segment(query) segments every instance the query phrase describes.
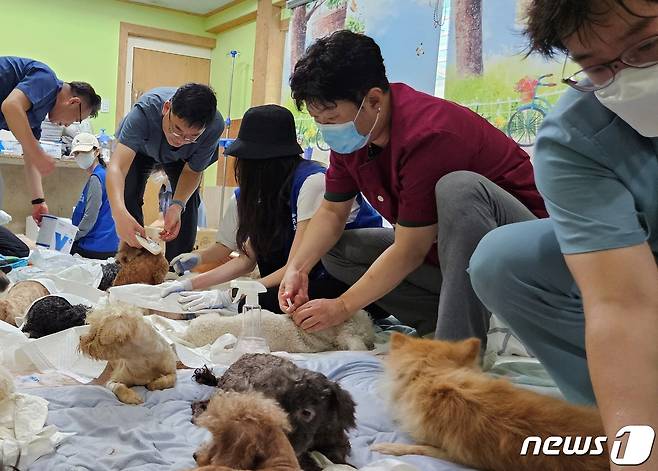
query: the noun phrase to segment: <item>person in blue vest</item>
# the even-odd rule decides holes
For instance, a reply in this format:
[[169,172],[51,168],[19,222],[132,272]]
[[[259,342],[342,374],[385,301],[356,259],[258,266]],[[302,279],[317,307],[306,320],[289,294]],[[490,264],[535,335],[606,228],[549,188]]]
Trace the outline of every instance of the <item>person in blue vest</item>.
[[[293,114],[287,109],[277,105],[265,105],[251,108],[244,115],[238,137],[225,151],[236,158],[235,176],[239,186],[230,202],[228,211],[221,223],[226,246],[237,249],[239,256],[213,270],[192,278],[175,282],[164,286],[162,292],[163,297],[175,292],[180,292],[179,302],[189,311],[227,307],[231,305],[230,290],[195,291],[219,284],[249,273],[258,265],[262,283],[269,291],[260,297],[261,307],[281,314],[277,297],[279,287],[289,255],[301,243],[307,224],[323,200],[325,188],[325,166],[318,162],[302,159],[303,150],[297,142]],[[347,285],[330,276],[320,262],[313,269],[309,278],[310,298],[322,298],[338,296],[348,289]],[[345,229],[382,227],[383,219],[360,195],[354,204]],[[200,264],[212,261],[222,250],[212,248],[205,251],[182,254],[171,261],[174,270],[181,274]],[[373,305],[366,308],[375,318],[389,316],[380,308]]]
[[88,172],[89,178],[72,215],[72,223],[79,228],[71,250],[72,254],[78,254],[85,258],[98,259],[106,259],[115,255],[118,248],[119,242],[106,190],[106,164],[100,156],[100,144],[94,135],[87,133],[81,133],[76,136],[72,143],[72,153],[79,167]]

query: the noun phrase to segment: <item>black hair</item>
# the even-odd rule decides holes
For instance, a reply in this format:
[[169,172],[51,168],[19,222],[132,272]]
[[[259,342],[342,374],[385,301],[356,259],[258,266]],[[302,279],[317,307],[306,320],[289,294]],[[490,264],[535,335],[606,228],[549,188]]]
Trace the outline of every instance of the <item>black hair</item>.
[[[99,149],[100,151],[99,155],[96,158],[96,159],[100,165],[104,168],[107,168],[107,165],[104,159],[103,158],[102,151],[103,150]],[[97,149],[96,146],[95,149]]]
[[267,159],[236,159],[235,176],[240,188],[239,197],[237,201],[238,215],[238,228],[236,236],[236,243],[242,252],[246,253],[246,245],[247,239],[258,258],[267,256],[270,252],[284,248],[291,224],[291,217],[290,198],[293,176],[297,167],[304,159],[298,155]]
[[[548,58],[552,57],[557,53],[569,53],[562,40],[576,33],[580,34],[582,28],[602,24],[603,19],[616,5],[621,7],[628,13],[635,16],[643,17],[630,9],[624,0],[532,0],[528,7],[526,15],[527,24],[524,32],[530,42],[527,54],[537,52]],[[658,3],[658,0],[644,0],[649,3]]]
[[292,97],[299,111],[305,103],[323,107],[334,107],[337,100],[345,100],[360,106],[368,91],[376,86],[385,92],[390,89],[380,48],[373,39],[365,35],[352,32],[348,30],[339,30],[314,42],[296,64],[290,79]]
[[203,128],[210,124],[216,116],[217,110],[217,101],[215,93],[212,88],[206,85],[198,83],[187,83],[178,88],[171,100],[172,113],[186,122],[189,126],[194,127]]
[[68,83],[71,89],[71,94],[82,99],[90,110],[90,117],[96,118],[101,106],[101,97],[97,94],[92,86],[89,83],[76,81]]

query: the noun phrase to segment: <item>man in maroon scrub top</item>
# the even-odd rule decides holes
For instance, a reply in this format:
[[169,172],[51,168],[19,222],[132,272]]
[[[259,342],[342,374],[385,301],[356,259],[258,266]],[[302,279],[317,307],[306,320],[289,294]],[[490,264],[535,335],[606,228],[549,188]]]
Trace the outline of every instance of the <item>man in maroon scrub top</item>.
[[[482,237],[498,226],[547,216],[544,204],[536,188],[530,158],[517,144],[474,112],[459,105],[418,91],[402,83],[388,83],[380,48],[370,37],[342,30],[315,42],[296,65],[290,81],[293,98],[299,108],[305,105],[332,151],[326,178],[326,197],[307,228],[303,244],[292,253],[280,290],[280,303],[301,327],[312,333],[342,323],[362,307],[374,301],[406,324],[417,328],[421,335],[435,330],[435,338],[450,340],[479,337],[485,349],[490,314],[474,294],[467,271],[469,259]],[[307,300],[307,273],[320,258],[331,275],[352,286],[341,298]],[[359,229],[342,233],[354,199],[360,191],[394,228]]]

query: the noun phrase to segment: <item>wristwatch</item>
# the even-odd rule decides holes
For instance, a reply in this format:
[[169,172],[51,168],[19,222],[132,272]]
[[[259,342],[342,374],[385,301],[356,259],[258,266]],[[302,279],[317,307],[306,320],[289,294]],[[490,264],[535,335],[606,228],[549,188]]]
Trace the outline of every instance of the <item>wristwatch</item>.
[[45,198],[40,197],[42,198],[37,198],[32,200],[31,203],[33,205],[37,205],[45,203]]

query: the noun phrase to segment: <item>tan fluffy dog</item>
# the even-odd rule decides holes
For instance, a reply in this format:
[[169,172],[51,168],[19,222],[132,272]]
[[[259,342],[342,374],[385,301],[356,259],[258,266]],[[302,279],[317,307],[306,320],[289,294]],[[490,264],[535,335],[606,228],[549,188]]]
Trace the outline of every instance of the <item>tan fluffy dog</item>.
[[286,435],[292,430],[287,415],[275,400],[265,397],[262,393],[253,391],[240,393],[220,391],[211,399],[205,412],[193,420],[195,424],[208,429],[212,434],[212,439],[204,445],[193,455],[199,467],[197,471],[262,470],[273,471],[301,471],[293,448]]
[[146,386],[150,390],[160,390],[174,387],[176,380],[176,356],[171,347],[144,318],[140,309],[124,304],[112,304],[92,311],[87,315],[86,322],[91,328],[89,333],[80,338],[80,350],[91,358],[99,360],[108,360],[113,370],[107,387],[113,391],[121,402],[128,404],[143,404],[142,398],[129,387],[136,385]]
[[429,455],[475,468],[493,471],[602,471],[610,469],[606,450],[596,456],[584,455],[536,456],[531,453],[521,456],[524,440],[531,435],[545,439],[550,436],[569,437],[593,437],[605,436],[597,409],[572,405],[564,401],[516,387],[507,380],[488,377],[479,369],[480,340],[474,338],[460,342],[449,342],[411,338],[395,332],[391,339],[391,348],[386,370],[390,380],[390,398],[396,416],[403,428],[420,445],[392,444],[377,444],[370,448],[376,451],[395,455],[412,454]]
[[119,246],[119,250],[115,258],[120,265],[120,269],[113,283],[113,286],[118,286],[137,283],[156,285],[162,283],[169,270],[169,265],[163,254],[153,255],[145,249],[132,247],[122,241]]
[[12,286],[4,297],[0,301],[0,320],[4,321],[12,325],[16,326],[16,317],[20,317],[25,315],[30,305],[37,299],[38,299],[51,293],[41,284],[35,281],[20,281]]

